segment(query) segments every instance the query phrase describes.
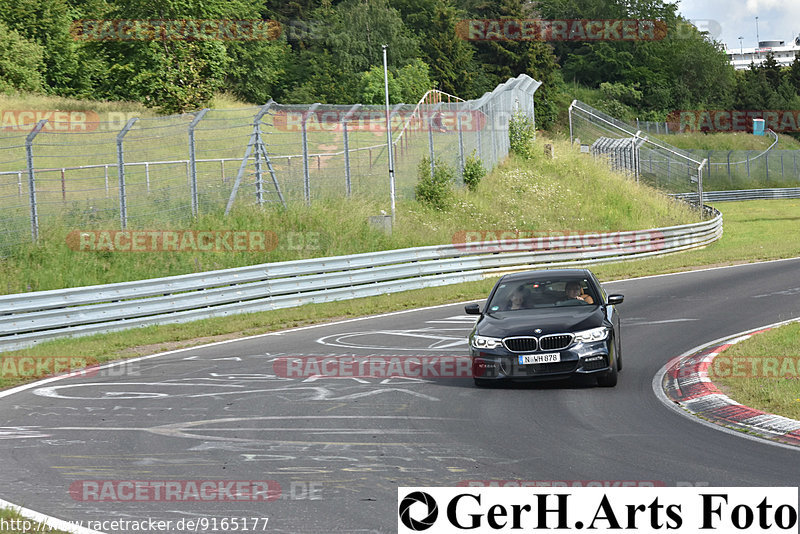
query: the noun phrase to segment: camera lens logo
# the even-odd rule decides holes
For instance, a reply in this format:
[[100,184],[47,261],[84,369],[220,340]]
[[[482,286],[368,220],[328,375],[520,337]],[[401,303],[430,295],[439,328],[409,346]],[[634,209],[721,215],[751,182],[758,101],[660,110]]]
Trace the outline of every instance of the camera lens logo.
[[[438,515],[438,507],[436,501],[429,494],[422,492],[416,491],[407,495],[401,502],[399,508],[399,513],[402,523],[409,529],[415,531],[422,531],[426,530],[432,526],[436,520]],[[427,516],[420,520],[412,518],[410,514],[410,507],[416,503],[424,503],[427,507]]]

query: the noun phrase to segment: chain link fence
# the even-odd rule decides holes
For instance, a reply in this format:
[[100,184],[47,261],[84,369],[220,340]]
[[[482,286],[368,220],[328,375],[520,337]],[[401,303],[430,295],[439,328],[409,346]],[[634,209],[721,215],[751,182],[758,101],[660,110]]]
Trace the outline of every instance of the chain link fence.
[[627,173],[637,181],[641,180],[667,193],[680,194],[692,202],[702,204],[704,173],[707,167],[707,161],[687,151],[676,148],[658,139],[651,139],[644,133],[619,120],[576,100],[572,102],[569,111],[570,139],[573,144],[577,143],[581,145],[581,149],[597,158],[606,159],[614,170]]
[[[0,253],[32,240],[57,225],[86,228],[98,227],[147,228],[184,225],[195,216],[241,205],[305,203],[309,205],[321,199],[357,196],[386,200],[390,198],[389,158],[385,106],[283,105],[271,101],[264,106],[235,109],[205,109],[195,113],[152,118],[132,118],[123,124],[108,122],[85,123],[79,132],[71,125],[47,119],[12,131],[0,132]],[[534,117],[534,93],[541,83],[523,74],[506,82],[476,100],[467,101],[433,90],[416,105],[399,104],[389,109],[397,198],[411,198],[418,179],[417,169],[423,157],[451,167],[462,181],[465,159],[474,152],[488,171],[509,154],[508,121],[515,111]]]

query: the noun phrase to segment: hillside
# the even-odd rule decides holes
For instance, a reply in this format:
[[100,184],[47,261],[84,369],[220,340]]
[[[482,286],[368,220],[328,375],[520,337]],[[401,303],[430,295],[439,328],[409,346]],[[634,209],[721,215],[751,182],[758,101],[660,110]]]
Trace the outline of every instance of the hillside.
[[615,231],[641,229],[693,222],[697,216],[685,206],[667,198],[651,188],[634,183],[573,149],[567,141],[554,141],[556,158],[552,161],[544,155],[541,138],[535,145],[532,160],[523,161],[512,157],[481,181],[476,191],[456,190],[446,211],[432,210],[408,198],[398,201],[395,229],[390,236],[370,227],[366,218],[379,214],[387,205],[359,198],[328,200],[309,207],[290,205],[289,209],[255,208],[234,211],[228,219],[218,213],[202,216],[189,227],[158,228],[162,230],[232,230],[274,232],[274,248],[266,252],[133,252],[83,251],[75,247],[74,236],[77,229],[62,224],[42,236],[40,246],[24,246],[0,263],[1,293],[13,293],[134,280],[302,258],[331,256],[388,249],[449,243],[467,231],[498,232],[562,232]]

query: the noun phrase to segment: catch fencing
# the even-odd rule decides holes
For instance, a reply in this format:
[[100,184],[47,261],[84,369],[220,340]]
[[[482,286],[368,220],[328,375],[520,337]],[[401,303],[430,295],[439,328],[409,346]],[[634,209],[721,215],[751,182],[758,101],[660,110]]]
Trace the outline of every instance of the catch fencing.
[[639,130],[635,130],[625,122],[616,119],[575,99],[569,107],[569,122],[571,143],[581,145],[581,150],[598,158],[606,159],[615,170],[624,172],[637,180],[641,180],[659,189],[673,194],[694,193],[699,208],[703,202],[703,179],[707,161],[694,155],[655,138],[651,138]]
[[[390,188],[386,110],[384,106],[286,105],[270,102],[263,106],[234,109],[207,109],[181,115],[81,123],[50,119],[0,130],[0,254],[32,240],[51,229],[167,228],[184,227],[193,217],[239,206],[300,203],[308,205],[320,199],[359,196],[377,199],[389,206]],[[474,154],[488,171],[509,154],[508,127],[510,118],[515,111],[534,118],[534,93],[541,83],[523,74],[502,84],[476,100],[465,101],[438,91],[431,91],[416,105],[397,104],[388,110],[397,198],[411,198],[423,156],[451,168],[460,182],[467,157]]]

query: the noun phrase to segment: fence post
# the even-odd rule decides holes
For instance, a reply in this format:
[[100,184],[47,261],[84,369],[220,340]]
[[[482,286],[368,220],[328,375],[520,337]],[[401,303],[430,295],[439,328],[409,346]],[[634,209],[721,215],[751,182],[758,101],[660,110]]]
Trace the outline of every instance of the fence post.
[[41,119],[31,131],[26,138],[26,150],[28,171],[31,219],[32,239],[35,243],[38,239],[38,233],[39,229],[35,182],[35,174],[33,162],[33,140],[38,134],[47,122],[47,119]]
[[199,211],[199,200],[197,180],[196,155],[195,134],[194,136],[195,127],[204,117],[210,108],[205,108],[199,111],[188,127],[190,163],[191,167],[191,182],[190,186],[191,200],[191,207],[193,216],[196,217]]
[[746,166],[748,181],[750,178],[750,151],[747,151],[746,158]]
[[239,167],[225,211],[225,217],[229,214],[231,210],[240,186],[241,181],[250,156],[254,148],[258,150],[257,144],[260,142],[260,128],[259,124],[262,118],[274,103],[271,98],[266,104],[262,106],[258,112],[254,115],[252,124],[253,128],[246,150]]
[[700,211],[702,218],[703,210],[703,169],[708,162],[705,158],[698,167],[698,207]]
[[764,154],[765,158],[766,178],[766,183],[768,186],[769,182],[769,153],[765,153],[767,154]]
[[341,120],[343,131],[344,154],[345,170],[345,178],[346,194],[349,198],[351,195],[351,175],[349,147],[348,122],[356,111],[361,107],[361,104],[355,104],[350,109],[345,116]]
[[65,167],[64,169],[62,166],[60,176],[61,174],[61,180],[62,198],[62,202],[66,203],[66,194],[65,173]]
[[568,109],[569,125],[570,139],[571,147],[574,143],[573,128],[573,118],[572,116],[573,108],[577,100],[573,100]]
[[308,147],[306,122],[311,113],[312,113],[322,104],[318,103],[314,103],[307,111],[303,113],[301,125],[302,137],[303,167],[304,179],[303,184],[305,204],[310,205],[311,201],[310,190],[310,176],[308,156]]
[[730,158],[733,151],[732,150],[728,152],[727,157],[727,169],[729,180],[731,184],[733,183],[732,179]]
[[18,171],[17,173],[18,181],[18,196],[21,197],[22,195],[22,171]]
[[429,147],[430,159],[431,177],[433,177],[435,170],[435,154],[433,140],[432,124],[434,119],[437,115],[442,102],[440,102],[434,106],[432,110],[428,119],[428,127]]
[[150,193],[150,181],[149,166],[149,162],[145,162],[145,168],[146,188],[147,192]]
[[124,160],[123,141],[124,137],[138,119],[134,117],[130,119],[117,136],[118,171],[119,183],[120,208],[121,226],[123,230],[127,228],[127,211],[124,168]]
[[459,138],[459,160],[460,166],[459,170],[462,184],[464,183],[465,159],[463,140],[462,123],[462,119],[460,113],[457,113],[458,140]]

